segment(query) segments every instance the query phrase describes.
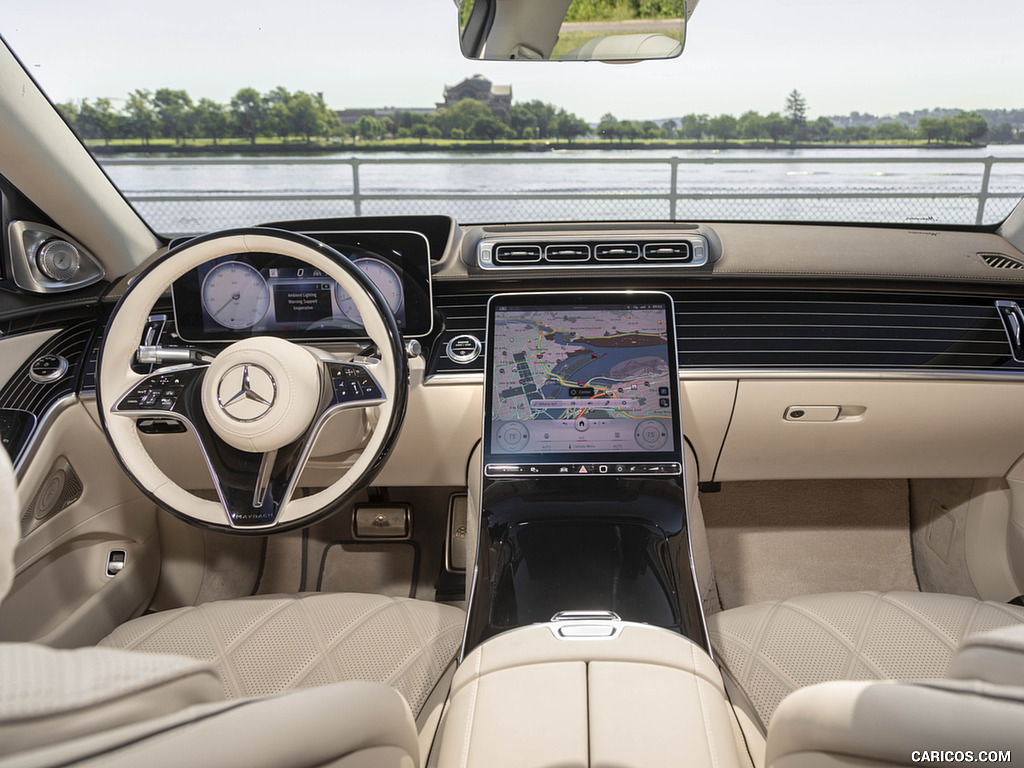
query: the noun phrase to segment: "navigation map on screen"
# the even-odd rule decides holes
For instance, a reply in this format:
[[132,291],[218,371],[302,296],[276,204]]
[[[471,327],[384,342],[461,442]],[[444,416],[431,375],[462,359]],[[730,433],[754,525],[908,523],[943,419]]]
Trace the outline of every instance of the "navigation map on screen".
[[614,305],[604,304],[574,307],[496,306],[493,323],[493,368],[491,372],[491,454],[499,455],[552,453],[641,452],[669,451],[674,450],[671,387],[676,385],[674,350],[669,350],[665,306],[645,303]]

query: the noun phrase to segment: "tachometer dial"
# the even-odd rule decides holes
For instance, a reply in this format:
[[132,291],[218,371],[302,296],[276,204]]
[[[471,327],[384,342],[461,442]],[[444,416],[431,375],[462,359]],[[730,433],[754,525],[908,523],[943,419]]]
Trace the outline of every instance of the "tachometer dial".
[[228,261],[217,265],[209,271],[203,281],[201,291],[203,306],[212,320],[227,328],[240,330],[252,327],[264,317],[270,305],[270,291],[266,281],[254,267],[239,261]]
[[[364,257],[353,260],[354,264],[369,278],[382,294],[393,314],[397,316],[404,303],[404,292],[401,279],[393,267],[378,258]],[[361,316],[350,296],[340,285],[335,285],[335,295],[340,311],[350,320],[362,325]]]

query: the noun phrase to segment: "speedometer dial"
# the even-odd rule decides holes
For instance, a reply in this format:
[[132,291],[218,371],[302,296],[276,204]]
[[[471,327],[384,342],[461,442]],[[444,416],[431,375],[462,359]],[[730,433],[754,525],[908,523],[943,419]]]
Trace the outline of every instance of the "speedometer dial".
[[[401,279],[393,267],[378,258],[364,257],[353,260],[354,264],[369,278],[382,294],[393,314],[397,316],[404,303],[404,291]],[[335,295],[340,311],[349,319],[361,325],[362,321],[361,316],[350,296],[340,285],[335,285]]]
[[254,267],[239,261],[228,261],[217,265],[209,271],[203,281],[201,291],[203,307],[212,320],[224,327],[239,330],[252,327],[265,316],[270,304],[270,291],[266,281]]

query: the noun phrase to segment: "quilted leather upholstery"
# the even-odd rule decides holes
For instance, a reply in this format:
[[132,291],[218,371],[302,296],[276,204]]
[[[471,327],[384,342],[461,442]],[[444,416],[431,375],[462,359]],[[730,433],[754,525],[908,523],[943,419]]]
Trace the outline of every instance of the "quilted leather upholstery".
[[226,698],[252,697],[349,680],[365,680],[388,684],[404,696],[414,714],[420,711],[430,692],[454,656],[461,639],[465,615],[458,608],[429,602],[364,594],[317,593],[294,596],[272,595],[217,602],[147,615],[124,624],[102,641],[100,645],[154,653],[173,653],[213,662],[222,679]]
[[966,635],[1024,623],[1024,608],[959,596],[909,592],[857,592],[810,595],[734,608],[707,618],[709,633],[715,653],[747,695],[765,726],[783,698],[798,688],[833,680],[866,680],[938,678],[946,676],[955,652]]
[[111,649],[91,648],[60,650],[29,643],[2,643],[0,651],[0,756],[166,715],[195,704],[217,701],[222,698],[221,686],[211,665],[194,659],[162,654],[127,653]]

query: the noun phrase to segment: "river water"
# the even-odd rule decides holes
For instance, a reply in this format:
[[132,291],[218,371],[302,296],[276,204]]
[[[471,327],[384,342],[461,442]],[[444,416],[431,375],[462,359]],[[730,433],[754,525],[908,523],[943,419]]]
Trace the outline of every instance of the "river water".
[[[661,220],[672,218],[672,158],[677,158],[674,217],[681,220],[757,220],[977,224],[987,157],[994,157],[981,219],[985,225],[1001,221],[1024,193],[1024,145],[995,145],[973,149],[937,150],[922,148],[889,149],[665,150],[574,150],[536,153],[362,153],[347,151],[305,159],[304,164],[268,164],[263,157],[237,157],[237,164],[211,163],[179,161],[170,164],[132,163],[131,155],[106,164],[107,172],[158,232],[191,233],[274,220],[355,215],[356,202],[315,198],[354,194],[353,169],[350,165],[322,161],[359,159],[360,215],[443,213],[463,222],[626,219]],[[487,159],[487,164],[461,162],[467,159]]]

